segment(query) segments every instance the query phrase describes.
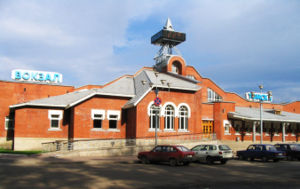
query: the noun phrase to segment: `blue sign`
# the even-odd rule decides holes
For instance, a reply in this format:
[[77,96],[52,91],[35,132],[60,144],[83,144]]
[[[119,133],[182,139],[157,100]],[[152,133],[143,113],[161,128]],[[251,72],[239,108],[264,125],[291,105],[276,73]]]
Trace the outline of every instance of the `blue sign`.
[[154,100],[154,104],[157,106],[159,106],[162,102],[162,100],[158,97],[157,96]]
[[40,82],[53,83],[62,83],[62,74],[53,72],[36,71],[28,70],[13,70],[11,76],[12,79],[22,81]]
[[246,95],[246,99],[252,101],[258,102],[262,101],[263,102],[272,102],[273,98],[271,94],[265,93],[259,93],[251,92],[247,92]]

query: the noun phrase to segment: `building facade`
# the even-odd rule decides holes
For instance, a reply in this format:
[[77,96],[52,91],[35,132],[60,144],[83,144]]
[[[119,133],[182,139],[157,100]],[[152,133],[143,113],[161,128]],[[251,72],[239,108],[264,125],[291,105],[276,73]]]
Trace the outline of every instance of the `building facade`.
[[[41,149],[42,142],[51,142],[57,140],[113,139],[139,139],[155,137],[155,128],[157,127],[157,137],[188,135],[192,136],[207,133],[215,133],[219,141],[251,141],[255,142],[260,140],[260,103],[247,100],[234,93],[224,91],[210,79],[201,76],[194,67],[187,65],[183,57],[171,54],[164,54],[164,59],[160,60],[154,67],[144,67],[132,75],[125,75],[103,86],[89,85],[78,88],[69,86],[29,83],[18,81],[0,81],[0,116],[3,121],[0,122],[0,141],[1,145],[13,146],[14,150],[35,149]],[[262,103],[263,131],[263,141],[297,141],[300,133],[300,100],[287,104]],[[161,103],[154,104],[155,97],[160,97]]]

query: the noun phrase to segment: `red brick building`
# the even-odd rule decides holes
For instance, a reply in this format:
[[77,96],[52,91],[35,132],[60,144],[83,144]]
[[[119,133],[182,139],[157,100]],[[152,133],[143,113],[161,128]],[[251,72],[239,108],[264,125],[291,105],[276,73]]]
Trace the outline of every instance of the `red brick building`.
[[[158,137],[178,135],[195,135],[205,133],[216,133],[217,139],[222,140],[236,140],[255,141],[260,140],[260,117],[259,111],[260,103],[247,100],[234,93],[224,91],[210,79],[204,78],[191,66],[187,66],[186,62],[181,56],[173,55],[166,55],[164,60],[152,68],[144,67],[133,75],[125,75],[103,86],[94,86],[88,85],[77,89],[71,86],[65,86],[33,83],[0,81],[0,116],[3,121],[0,122],[0,141],[2,145],[6,144],[11,141],[14,149],[41,149],[41,143],[59,140],[104,139],[129,139],[150,138],[155,136],[155,127],[158,127]],[[300,130],[300,101],[287,104],[281,104],[263,103],[263,141],[298,141]],[[159,106],[153,104],[156,97],[156,90],[162,102]]]

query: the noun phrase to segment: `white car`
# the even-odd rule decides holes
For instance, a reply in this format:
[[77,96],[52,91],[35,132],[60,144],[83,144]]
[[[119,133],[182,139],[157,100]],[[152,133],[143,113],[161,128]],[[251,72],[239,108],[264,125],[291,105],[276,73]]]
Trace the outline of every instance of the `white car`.
[[195,151],[194,161],[206,162],[209,164],[215,163],[213,162],[216,161],[220,161],[222,165],[223,164],[226,164],[227,161],[233,158],[233,153],[231,149],[231,148],[226,145],[220,144],[202,144],[196,146],[191,149],[194,153]]

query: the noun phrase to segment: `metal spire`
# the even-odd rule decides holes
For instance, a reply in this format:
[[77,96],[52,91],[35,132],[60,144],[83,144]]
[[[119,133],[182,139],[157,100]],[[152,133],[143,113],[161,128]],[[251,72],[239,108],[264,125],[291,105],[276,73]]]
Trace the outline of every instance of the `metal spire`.
[[170,31],[174,31],[170,18],[168,18],[165,25],[163,29],[169,30]]

